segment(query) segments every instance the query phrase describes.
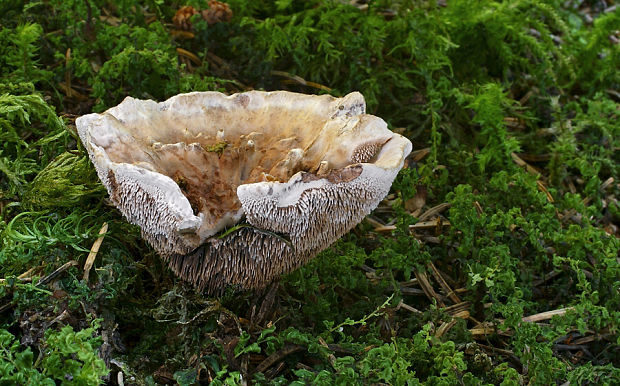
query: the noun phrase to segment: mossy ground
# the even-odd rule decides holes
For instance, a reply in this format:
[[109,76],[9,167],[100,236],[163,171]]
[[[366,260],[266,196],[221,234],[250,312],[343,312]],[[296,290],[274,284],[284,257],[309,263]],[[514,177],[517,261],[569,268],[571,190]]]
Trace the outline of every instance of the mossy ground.
[[[613,1],[453,0],[441,1],[229,0],[232,20],[208,24],[199,14],[190,18],[191,30],[181,30],[171,22],[182,5],[208,9],[207,1],[121,0],[3,0],[0,7],[0,384],[94,384],[98,382],[134,384],[242,384],[377,384],[620,384],[619,148],[620,12]],[[204,297],[174,277],[138,234],[109,203],[74,129],[74,117],[115,105],[128,95],[161,100],[183,91],[218,90],[231,93],[251,89],[278,90],[341,95],[358,89],[366,96],[369,112],[385,119],[392,129],[411,138],[415,149],[386,200],[363,223],[305,267],[293,272],[262,293],[231,293],[221,298]],[[93,260],[87,258],[105,223],[108,229]]]

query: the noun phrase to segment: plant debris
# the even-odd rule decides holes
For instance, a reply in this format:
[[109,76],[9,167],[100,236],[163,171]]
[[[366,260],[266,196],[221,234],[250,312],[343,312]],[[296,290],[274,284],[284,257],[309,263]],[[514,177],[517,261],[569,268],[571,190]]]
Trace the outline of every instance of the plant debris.
[[[619,99],[620,75],[620,11],[613,1],[452,0],[448,1],[275,1],[249,0],[168,2],[154,1],[27,1],[0,1],[0,379],[11,384],[397,384],[617,384],[620,377],[620,152]],[[362,223],[308,264],[258,292],[228,292],[214,299],[177,280],[133,227],[113,208],[76,134],[75,117],[112,108],[128,96],[162,101],[175,94],[196,91],[244,92],[254,89],[343,96],[357,90],[365,96],[369,113],[385,118],[392,130],[409,138],[415,146],[387,197]],[[221,146],[212,150],[224,154],[234,148]]]

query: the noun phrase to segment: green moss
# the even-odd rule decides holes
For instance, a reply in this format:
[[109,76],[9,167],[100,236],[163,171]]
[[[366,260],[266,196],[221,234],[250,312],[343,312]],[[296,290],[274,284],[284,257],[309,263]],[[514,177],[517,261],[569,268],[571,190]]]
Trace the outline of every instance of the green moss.
[[225,150],[229,145],[227,142],[218,142],[218,143],[206,147],[205,149],[207,152],[211,152],[216,153],[220,156],[222,155]]
[[[620,127],[617,123],[620,50],[616,32],[620,27],[619,11],[602,12],[594,2],[459,0],[448,1],[378,0],[356,6],[340,1],[228,1],[234,16],[230,22],[210,24],[194,15],[189,33],[180,34],[171,21],[181,3],[156,1],[3,1],[0,8],[0,280],[0,348],[0,377],[15,383],[100,383],[102,375],[122,368],[126,384],[132,376],[139,385],[160,382],[234,384],[250,380],[260,384],[547,384],[555,382],[615,384],[619,369],[620,271],[618,259]],[[283,90],[340,95],[357,90],[366,96],[368,110],[411,139],[416,150],[428,148],[427,157],[411,158],[396,180],[389,198],[364,222],[309,263],[282,278],[277,290],[227,294],[219,299],[208,298],[178,280],[111,205],[73,128],[73,117],[111,107],[127,96],[162,100],[180,92],[215,90],[231,93],[250,89]],[[109,225],[86,282],[84,264],[104,222]],[[416,217],[441,203],[441,225],[423,228]],[[106,370],[96,354],[103,337],[115,364]],[[535,323],[522,321],[523,316],[564,309],[564,314]],[[37,281],[72,260],[78,263],[43,285]],[[487,336],[471,334],[480,321],[498,330]],[[470,318],[454,318],[455,294]],[[206,149],[220,155],[230,147],[223,141]],[[204,11],[208,1],[193,0],[186,3]],[[376,222],[394,226],[392,231],[375,231]],[[445,293],[435,269],[455,293]],[[92,314],[103,319],[100,327],[87,323]],[[425,294],[424,277],[439,296]],[[279,360],[252,374],[270,356]]]
[[29,347],[24,350],[20,349],[19,344],[7,330],[0,329],[0,372],[3,384],[28,384],[55,385],[57,381],[67,385],[92,385],[101,383],[101,377],[108,373],[104,361],[97,356],[96,350],[101,344],[101,339],[92,336],[98,326],[95,322],[94,326],[75,332],[71,326],[66,326],[59,331],[50,331],[45,335],[44,344],[48,351],[41,361],[40,357],[35,360],[33,353]]

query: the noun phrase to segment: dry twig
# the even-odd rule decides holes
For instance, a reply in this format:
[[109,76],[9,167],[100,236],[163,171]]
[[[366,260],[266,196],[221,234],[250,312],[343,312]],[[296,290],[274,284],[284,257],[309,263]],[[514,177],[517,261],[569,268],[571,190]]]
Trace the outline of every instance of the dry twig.
[[424,272],[415,272],[415,275],[423,290],[431,302],[434,299],[440,307],[445,308],[445,304],[439,295],[435,292],[428,279]]
[[[522,322],[531,322],[533,323],[551,319],[553,316],[560,315],[565,315],[569,311],[574,310],[574,306],[565,308],[549,311],[544,312],[528,316],[522,318]],[[505,330],[497,330],[494,323],[483,323],[469,330],[471,334],[477,336],[483,335],[483,336],[495,333],[502,335],[511,335],[511,331],[509,329]],[[503,322],[501,319],[498,321]]]
[[312,81],[307,81],[299,76],[283,71],[274,70],[270,72],[272,75],[281,76],[286,78],[294,83],[318,89],[329,92],[333,90],[328,87]]
[[461,303],[461,300],[447,283],[439,272],[435,265],[431,262],[427,265],[431,270],[431,272],[446,294],[454,303]]
[[536,168],[530,165],[522,159],[515,153],[514,152],[510,154],[514,162],[519,166],[523,167],[530,173],[536,175],[542,175],[542,173]]
[[303,346],[290,344],[285,346],[281,349],[264,359],[254,370],[255,373],[262,373],[270,367],[276,363],[282,360],[288,356],[296,352],[301,351],[305,349]]
[[437,215],[447,209],[450,208],[451,204],[449,203],[442,203],[431,208],[419,216],[418,221],[422,222]]
[[[436,220],[431,221],[422,221],[415,224],[409,226],[409,230],[420,230],[437,229],[439,223],[441,228],[452,226],[448,221],[440,221],[440,223]],[[391,231],[397,229],[395,225],[387,225],[383,226],[375,227],[374,231],[378,232],[382,232]]]
[[108,226],[107,222],[104,222],[99,232],[99,237],[95,241],[92,246],[89,254],[87,258],[84,267],[83,281],[88,282],[89,278],[89,274],[104,238],[107,232]]

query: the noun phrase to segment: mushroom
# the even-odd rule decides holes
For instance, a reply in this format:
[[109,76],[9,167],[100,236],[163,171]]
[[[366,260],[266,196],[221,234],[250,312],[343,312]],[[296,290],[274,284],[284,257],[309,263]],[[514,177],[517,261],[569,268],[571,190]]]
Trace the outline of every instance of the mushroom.
[[412,147],[408,139],[389,130],[382,119],[365,113],[365,100],[359,92],[351,93],[342,98],[301,94],[282,91],[269,92],[252,91],[227,96],[217,92],[197,92],[177,95],[161,103],[128,97],[120,104],[103,113],[81,116],[76,122],[78,133],[112,201],[128,221],[141,227],[142,235],[180,277],[211,293],[220,293],[228,286],[246,289],[263,287],[275,278],[302,265],[347,232],[369,214],[387,194]]

